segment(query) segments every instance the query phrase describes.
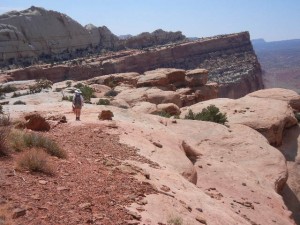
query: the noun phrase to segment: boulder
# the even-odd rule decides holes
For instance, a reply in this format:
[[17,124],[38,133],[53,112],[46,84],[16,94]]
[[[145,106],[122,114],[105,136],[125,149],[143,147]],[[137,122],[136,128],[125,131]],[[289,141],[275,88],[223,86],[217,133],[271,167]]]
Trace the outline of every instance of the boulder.
[[196,99],[197,102],[204,101],[217,98],[218,96],[218,84],[216,83],[208,83],[210,84],[206,84],[200,87],[194,87],[193,90],[195,91],[195,95]]
[[273,88],[269,89],[265,89],[253,92],[247,95],[249,96],[259,98],[267,98],[280,100],[285,101],[295,110],[298,111],[300,111],[300,95],[296,92],[295,91],[281,88]]
[[185,79],[187,86],[192,87],[205,85],[207,83],[208,79],[208,70],[204,69],[193,69],[195,70],[191,70],[187,71],[185,78]]
[[143,113],[152,114],[156,112],[157,112],[157,108],[156,104],[155,104],[148,102],[140,102],[136,104],[132,107],[132,110],[135,112]]
[[111,112],[113,111],[107,110],[102,110],[99,114],[98,116],[99,120],[112,120],[112,117],[114,117],[113,113]]
[[25,125],[26,128],[31,130],[38,131],[49,131],[50,129],[50,125],[46,120],[46,119],[39,114],[37,113],[33,113],[25,116],[25,120],[27,121]]
[[121,99],[115,99],[111,101],[110,100],[110,105],[115,106],[120,108],[124,108],[125,109],[130,108],[130,106],[125,100]]
[[104,96],[105,94],[106,93],[111,90],[111,88],[105,85],[97,84],[90,84],[92,85],[88,85],[95,90],[95,93],[96,97],[100,98]]
[[157,111],[163,111],[171,115],[178,115],[180,114],[180,110],[178,106],[172,103],[167,103],[165,104],[158,104],[157,107]]
[[182,106],[182,102],[179,94],[173,91],[162,91],[158,89],[153,89],[150,93],[150,90],[147,94],[147,101],[148,101],[155,104],[170,103],[172,103],[180,107]]
[[172,69],[168,68],[166,69],[160,68],[162,69],[157,69],[152,71],[148,71],[138,79],[137,83],[137,87],[141,87],[160,86],[167,86],[170,84],[172,84],[176,86],[180,86],[184,85],[185,73],[185,71],[180,69]]

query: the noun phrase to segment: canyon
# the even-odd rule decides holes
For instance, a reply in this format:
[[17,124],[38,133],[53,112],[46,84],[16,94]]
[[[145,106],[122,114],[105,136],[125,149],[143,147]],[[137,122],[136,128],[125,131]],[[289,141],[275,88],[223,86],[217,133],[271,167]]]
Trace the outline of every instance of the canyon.
[[[45,78],[54,81],[60,81],[68,79],[84,80],[97,76],[116,73],[133,72],[143,73],[147,71],[162,68],[192,69],[201,68],[209,70],[209,81],[219,83],[218,97],[239,98],[253,91],[263,88],[261,68],[252,46],[249,33],[245,32],[199,39],[194,41],[189,41],[179,32],[166,32],[159,30],[149,33],[143,33],[121,41],[105,27],[96,27],[90,24],[85,27],[63,14],[35,7],[31,7],[25,11],[8,13],[0,16],[0,23],[2,27],[0,31],[2,55],[0,59],[3,69],[1,76],[1,80],[21,80]],[[15,70],[9,63],[17,65],[29,65],[40,61],[39,65],[35,65]],[[50,63],[45,65],[42,61]]]
[[[0,121],[7,116],[11,121],[9,128],[31,134],[38,134],[56,141],[69,155],[64,160],[50,155],[49,160],[55,169],[54,176],[17,170],[14,166],[24,152],[12,151],[8,157],[0,157],[0,224],[36,224],[43,221],[47,224],[148,224],[184,224],[243,225],[276,224],[293,225],[300,224],[299,179],[299,129],[300,95],[294,91],[280,88],[264,89],[262,70],[252,45],[249,32],[243,32],[189,40],[180,32],[168,32],[160,29],[135,36],[117,37],[106,26],[98,27],[91,24],[83,26],[63,13],[34,7],[19,12],[15,11],[0,15]],[[198,113],[212,105],[216,106],[227,118],[226,124],[186,119],[186,115],[191,111]],[[75,121],[71,103],[75,90],[84,87],[94,93],[85,101],[80,121]],[[46,78],[51,86],[34,92],[32,87]],[[29,118],[38,118],[35,125],[31,127]],[[40,131],[42,122],[47,127],[47,131]],[[106,113],[109,117],[105,118],[102,114]]]

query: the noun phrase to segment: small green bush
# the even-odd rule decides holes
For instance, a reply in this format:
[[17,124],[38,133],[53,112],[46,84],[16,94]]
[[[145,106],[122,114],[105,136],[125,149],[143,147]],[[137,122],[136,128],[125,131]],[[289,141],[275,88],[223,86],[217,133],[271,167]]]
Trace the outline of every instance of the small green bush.
[[93,97],[95,97],[95,90],[92,88],[86,85],[82,86],[81,88],[79,88],[82,93],[82,95],[84,99],[86,102],[90,102],[90,99]]
[[33,85],[29,86],[29,88],[30,94],[39,93],[44,89],[48,89],[52,88],[53,82],[49,81],[51,80],[44,79],[40,79],[35,81],[37,82]]
[[60,92],[64,89],[62,88],[55,88],[54,92],[55,91],[56,92]]
[[26,105],[26,103],[20,100],[19,100],[15,102],[14,101],[13,105]]
[[77,84],[73,86],[78,89],[79,89],[83,87],[84,85],[81,83],[77,83]]
[[33,149],[23,153],[19,159],[17,161],[17,165],[18,169],[23,170],[28,170],[31,172],[39,172],[51,175],[54,173],[53,168],[49,165],[48,161],[48,157],[46,153],[43,150],[39,149]]
[[110,105],[110,101],[107,99],[99,99],[99,101],[95,104],[100,105]]
[[103,95],[109,97],[114,97],[118,95],[118,92],[114,90],[110,90]]
[[73,100],[73,96],[64,96],[63,95],[62,100],[64,100],[72,102]]
[[191,111],[190,109],[188,113],[185,117],[185,119],[194,120],[209,121],[221,124],[225,124],[225,122],[228,122],[227,117],[225,112],[224,114],[220,112],[219,107],[218,109],[215,105],[211,105],[206,108],[205,108],[199,113],[193,113],[192,109]]
[[19,92],[14,92],[12,96],[12,98],[15,98],[18,97],[23,95]]
[[18,89],[14,86],[10,85],[6,85],[4,86],[0,86],[0,93],[8,93],[16,91]]
[[67,87],[71,87],[72,83],[71,81],[66,81],[66,85]]

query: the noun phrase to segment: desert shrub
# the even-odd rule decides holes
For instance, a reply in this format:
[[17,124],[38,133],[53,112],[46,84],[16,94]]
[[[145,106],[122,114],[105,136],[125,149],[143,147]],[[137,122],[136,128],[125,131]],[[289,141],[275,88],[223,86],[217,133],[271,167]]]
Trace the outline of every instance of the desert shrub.
[[296,112],[295,114],[296,120],[297,118],[299,124],[300,120],[300,112]]
[[62,88],[55,88],[54,92],[55,91],[56,92],[60,92],[64,89]]
[[9,153],[9,149],[7,141],[9,132],[8,128],[4,127],[0,127],[0,157],[5,156],[7,156]]
[[14,92],[12,96],[12,98],[14,98],[18,97],[22,95],[20,92]]
[[167,225],[182,225],[183,223],[183,219],[180,217],[176,216],[172,216],[169,220],[168,218]]
[[114,97],[118,95],[118,92],[114,90],[110,90],[108,91],[103,95],[109,97]]
[[71,81],[66,81],[66,85],[67,87],[71,87],[72,83]]
[[163,110],[164,111],[155,112],[152,114],[157,115],[158,115],[162,117],[169,118],[172,116],[172,115],[167,112]]
[[10,136],[9,142],[12,147],[13,148],[17,151],[22,151],[25,147],[34,148],[32,147],[43,148],[50,155],[55,156],[59,158],[66,158],[67,156],[66,152],[62,149],[52,140],[39,134],[33,133],[27,133],[20,131],[15,130]]
[[89,102],[92,97],[95,97],[95,90],[92,88],[86,85],[82,86],[81,88],[79,88],[82,93],[82,95],[85,101]]
[[188,113],[185,117],[185,119],[194,120],[209,121],[221,124],[225,124],[225,122],[228,122],[227,117],[225,112],[224,114],[220,112],[219,107],[218,109],[215,105],[211,105],[206,108],[202,109],[203,110],[199,113],[193,113],[192,109],[191,111],[190,109]]
[[73,86],[78,89],[79,89],[83,87],[84,85],[81,83],[77,83],[77,84]]
[[48,157],[46,153],[43,150],[39,149],[32,149],[23,153],[17,161],[17,165],[18,169],[23,170],[28,170],[32,172],[39,172],[51,175],[54,173],[52,167],[49,165],[48,161]]
[[3,126],[9,126],[11,124],[10,115],[8,114],[0,114],[0,127]]
[[59,147],[54,141],[50,139],[39,134],[33,133],[24,133],[24,134],[23,138],[26,146],[29,147],[33,147],[44,148],[45,150],[49,155],[56,156],[59,158],[66,158],[66,152],[60,148]]
[[4,85],[6,86],[1,86],[0,89],[0,93],[8,93],[16,91],[18,89],[14,86],[10,85]]
[[3,114],[3,107],[4,106],[0,105],[0,114]]
[[73,96],[64,96],[63,95],[62,100],[64,100],[72,102],[73,100]]
[[19,100],[15,102],[14,101],[13,105],[26,105],[26,103],[20,100]]
[[110,101],[107,99],[99,99],[99,101],[95,104],[100,105],[110,105]]
[[29,86],[29,88],[30,94],[37,93],[41,92],[43,89],[48,89],[52,88],[53,83],[49,80],[45,79],[40,79],[35,81],[37,82],[33,85]]

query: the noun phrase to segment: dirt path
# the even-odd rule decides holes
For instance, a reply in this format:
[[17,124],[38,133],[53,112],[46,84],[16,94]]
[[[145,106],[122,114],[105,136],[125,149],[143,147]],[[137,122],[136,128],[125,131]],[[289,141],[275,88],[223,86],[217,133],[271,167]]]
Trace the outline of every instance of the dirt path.
[[[123,170],[121,166],[121,162],[128,159],[135,160],[147,163],[152,163],[137,154],[135,149],[126,146],[119,143],[118,137],[103,132],[99,125],[94,125],[72,126],[67,124],[63,124],[58,126],[45,135],[57,141],[59,145],[67,151],[68,155],[68,159],[64,160],[51,157],[51,162],[56,172],[55,176],[50,177],[42,174],[32,174],[24,172],[14,174],[13,170],[18,153],[13,154],[10,158],[4,158],[0,159],[0,211],[5,209],[7,211],[6,224],[79,224],[103,224],[107,225],[124,224],[128,224],[125,221],[133,219],[133,217],[127,213],[125,207],[135,201],[141,200],[146,194],[155,193],[154,189],[146,182],[141,182],[134,178],[137,172]],[[13,210],[17,208],[26,209],[26,215],[11,220]]]

